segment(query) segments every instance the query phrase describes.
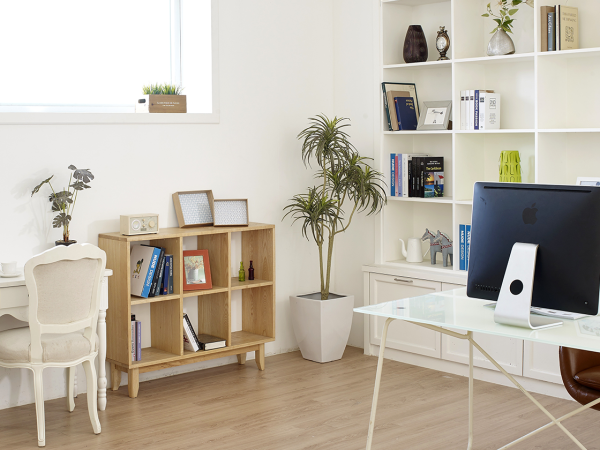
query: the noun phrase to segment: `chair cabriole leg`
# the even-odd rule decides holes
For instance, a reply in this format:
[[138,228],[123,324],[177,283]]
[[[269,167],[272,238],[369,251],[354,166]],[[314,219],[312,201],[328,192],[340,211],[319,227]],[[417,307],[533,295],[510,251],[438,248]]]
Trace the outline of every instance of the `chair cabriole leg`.
[[99,434],[101,431],[101,425],[98,417],[97,402],[97,377],[95,368],[92,360],[87,360],[82,363],[86,374],[87,392],[87,399],[89,416],[95,434]]

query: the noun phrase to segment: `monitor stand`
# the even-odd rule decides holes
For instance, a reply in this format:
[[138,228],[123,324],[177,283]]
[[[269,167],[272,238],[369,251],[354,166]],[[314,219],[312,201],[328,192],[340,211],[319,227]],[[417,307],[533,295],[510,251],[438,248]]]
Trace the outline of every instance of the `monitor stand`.
[[502,284],[493,319],[496,323],[521,327],[531,329],[540,329],[561,326],[564,322],[552,318],[531,314],[531,308],[535,269],[538,244],[514,243]]

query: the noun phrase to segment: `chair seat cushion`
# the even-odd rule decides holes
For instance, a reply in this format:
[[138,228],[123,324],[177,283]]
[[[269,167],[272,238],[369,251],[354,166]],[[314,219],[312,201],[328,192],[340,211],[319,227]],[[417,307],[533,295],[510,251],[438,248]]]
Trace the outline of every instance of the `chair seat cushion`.
[[[42,348],[43,352],[42,356],[43,362],[68,362],[73,361],[90,354],[90,341],[83,336],[83,332],[75,332],[66,334],[52,334],[42,335]],[[23,328],[13,329],[0,332],[0,360],[7,363],[31,362],[31,352],[30,331],[28,327]],[[97,351],[98,341],[96,338],[96,343],[94,351]]]
[[576,374],[574,378],[577,382],[583,385],[592,389],[600,390],[600,366],[595,366],[588,369],[582,371]]

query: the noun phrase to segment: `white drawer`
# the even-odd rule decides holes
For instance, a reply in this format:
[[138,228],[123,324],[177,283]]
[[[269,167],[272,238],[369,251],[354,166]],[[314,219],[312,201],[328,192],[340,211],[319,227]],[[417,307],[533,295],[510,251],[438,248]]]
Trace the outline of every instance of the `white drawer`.
[[0,288],[0,309],[24,306],[28,306],[29,303],[28,298],[28,292],[26,286],[14,286],[12,287]]

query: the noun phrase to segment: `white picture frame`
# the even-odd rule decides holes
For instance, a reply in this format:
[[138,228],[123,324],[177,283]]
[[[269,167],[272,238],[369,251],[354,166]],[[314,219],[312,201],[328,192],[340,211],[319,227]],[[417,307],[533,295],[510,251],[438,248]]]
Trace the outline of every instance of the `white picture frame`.
[[595,186],[600,187],[600,177],[578,177],[577,179],[577,183],[575,184],[582,186]]
[[[452,103],[451,99],[446,101],[435,101],[425,102],[420,115],[417,130],[447,130],[452,112]],[[440,116],[432,121],[431,118],[433,113]]]

